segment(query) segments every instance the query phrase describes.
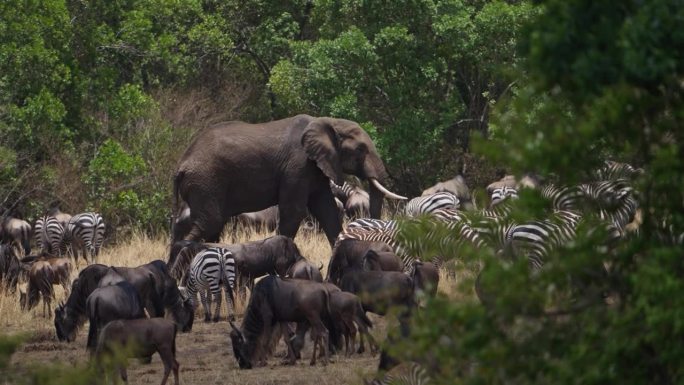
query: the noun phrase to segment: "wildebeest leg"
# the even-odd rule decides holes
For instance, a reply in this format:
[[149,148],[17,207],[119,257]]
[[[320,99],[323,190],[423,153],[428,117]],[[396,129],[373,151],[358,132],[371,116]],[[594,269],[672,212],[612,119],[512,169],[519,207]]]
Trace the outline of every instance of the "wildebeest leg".
[[314,349],[311,360],[310,365],[315,365],[316,359],[316,345],[318,344],[324,354],[323,364],[326,365],[329,359],[329,353],[327,347],[328,347],[329,337],[328,331],[325,327],[320,319],[311,322],[311,337],[314,342]]
[[200,299],[204,310],[205,316],[204,322],[209,322],[211,318],[211,316],[209,306],[210,306],[207,302],[207,297],[212,295],[211,294],[206,292],[208,291],[202,290],[199,291]]
[[344,318],[344,330],[346,346],[345,347],[345,354],[348,358],[354,350],[355,346],[355,342],[357,331],[355,326],[353,320],[348,318]]
[[124,383],[128,383],[128,380],[126,368],[124,364],[119,364],[118,368],[121,377],[124,382]]
[[[281,322],[280,325],[282,334],[286,344],[288,351],[286,356],[283,362],[289,365],[292,365],[296,362],[297,354],[294,349],[293,342],[293,337],[296,338],[293,334],[294,334],[290,328],[289,323],[285,322]],[[297,330],[299,331],[299,325]]]
[[165,385],[168,379],[171,369],[174,373],[175,384],[177,385],[179,381],[178,374],[178,370],[179,366],[177,361],[175,360],[174,355],[172,351],[170,346],[164,347],[158,350],[159,354],[164,366],[164,374],[162,380],[161,385]]
[[222,292],[220,286],[219,289],[214,296],[216,303],[215,314],[214,312],[213,322],[218,322],[220,318],[220,310],[222,299]]
[[89,331],[87,341],[87,348],[91,353],[92,354],[93,353],[96,346],[98,332],[98,328],[96,320],[92,317],[90,317],[89,322]]

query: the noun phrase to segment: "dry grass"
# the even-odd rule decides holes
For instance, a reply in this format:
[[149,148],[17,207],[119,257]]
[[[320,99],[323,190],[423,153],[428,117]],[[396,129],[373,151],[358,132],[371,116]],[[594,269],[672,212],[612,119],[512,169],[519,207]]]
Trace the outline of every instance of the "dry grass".
[[[325,367],[319,365],[312,367],[308,366],[311,350],[308,340],[301,360],[293,367],[279,365],[280,358],[273,357],[266,367],[249,370],[239,370],[231,349],[229,337],[230,326],[226,320],[225,302],[220,323],[204,324],[199,309],[192,332],[178,335],[177,344],[182,384],[314,384],[318,385],[333,384],[350,384],[361,383],[360,376],[373,372],[377,364],[377,356],[372,358],[368,352],[348,358],[336,356],[334,362]],[[47,318],[42,317],[42,302],[30,312],[21,311],[19,304],[19,294],[0,292],[0,326],[4,334],[29,333],[30,337],[12,358],[12,364],[18,369],[34,364],[48,363],[85,364],[88,360],[85,344],[87,337],[87,325],[81,329],[75,342],[70,344],[56,341],[52,314]],[[134,235],[127,243],[103,249],[97,262],[109,265],[124,266],[136,266],[157,259],[167,260],[167,239],[150,239],[141,235]],[[330,248],[324,236],[318,233],[305,233],[301,231],[295,240],[303,255],[316,264],[323,263],[325,272],[330,255]],[[137,360],[129,359],[129,380],[131,384],[159,383],[164,370],[159,358],[156,354],[151,364],[142,366]],[[238,234],[238,242],[261,239],[271,235],[266,233]],[[375,317],[374,333],[379,340],[384,340],[384,320]],[[57,302],[64,299],[62,287],[56,287]],[[239,319],[245,306],[238,304],[237,313]],[[282,341],[275,354],[285,351]],[[78,275],[74,270],[72,277]],[[81,262],[80,268],[86,266]],[[230,242],[227,237],[224,242]]]

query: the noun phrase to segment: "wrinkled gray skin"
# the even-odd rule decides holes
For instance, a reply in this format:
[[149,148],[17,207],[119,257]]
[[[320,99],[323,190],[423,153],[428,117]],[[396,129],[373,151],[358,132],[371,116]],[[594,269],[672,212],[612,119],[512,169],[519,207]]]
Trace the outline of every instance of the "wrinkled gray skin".
[[461,175],[456,175],[453,179],[438,183],[422,192],[421,196],[430,195],[439,192],[447,191],[453,194],[459,199],[461,206],[464,210],[470,210],[475,209],[470,191],[464,179]]
[[[356,123],[348,120],[300,115],[294,117],[260,124],[237,122],[222,123],[206,129],[197,135],[180,160],[174,180],[175,217],[182,216],[184,201],[190,209],[191,226],[187,233],[178,226],[174,226],[172,243],[181,239],[214,242],[218,241],[224,225],[229,218],[241,213],[259,211],[277,204],[280,218],[278,232],[293,239],[307,211],[319,222],[331,245],[341,230],[341,226],[328,180],[341,184],[345,173],[376,181],[387,180],[387,173],[383,163],[367,133]],[[379,219],[384,193],[373,184],[370,193],[370,212],[372,217]]]

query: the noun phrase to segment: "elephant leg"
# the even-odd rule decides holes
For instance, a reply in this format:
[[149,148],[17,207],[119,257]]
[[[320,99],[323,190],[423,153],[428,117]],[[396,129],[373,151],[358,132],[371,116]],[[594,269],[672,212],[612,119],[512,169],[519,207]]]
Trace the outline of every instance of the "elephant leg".
[[334,245],[336,239],[342,229],[340,218],[338,214],[338,210],[331,190],[327,188],[317,194],[310,197],[308,204],[308,208],[312,215],[320,224],[325,233],[328,240],[331,246]]
[[[279,234],[284,235],[293,239],[295,236],[303,219],[305,218],[307,211],[305,205],[297,205],[297,200],[301,200],[301,198],[296,198],[290,202],[294,202],[294,204],[280,203],[278,207],[279,213],[279,228],[278,230]],[[281,202],[288,202],[288,198],[281,198]]]

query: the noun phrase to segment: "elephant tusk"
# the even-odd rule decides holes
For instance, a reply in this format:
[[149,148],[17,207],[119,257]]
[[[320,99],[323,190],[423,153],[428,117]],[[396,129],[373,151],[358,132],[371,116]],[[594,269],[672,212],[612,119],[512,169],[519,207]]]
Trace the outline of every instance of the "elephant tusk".
[[380,191],[388,198],[393,199],[402,200],[406,200],[407,198],[406,197],[395,194],[385,188],[378,180],[374,178],[370,178],[370,182]]

